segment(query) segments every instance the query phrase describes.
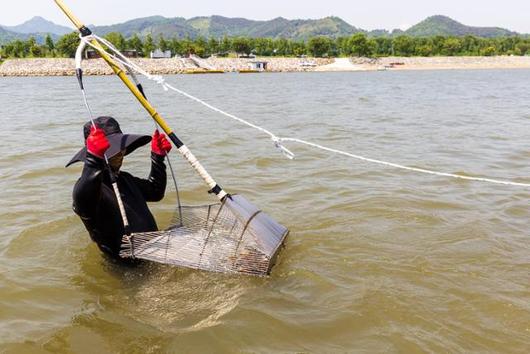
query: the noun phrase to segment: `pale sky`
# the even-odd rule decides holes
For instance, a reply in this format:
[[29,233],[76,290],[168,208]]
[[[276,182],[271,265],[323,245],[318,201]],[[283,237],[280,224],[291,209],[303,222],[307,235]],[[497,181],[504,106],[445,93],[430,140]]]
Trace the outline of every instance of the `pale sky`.
[[[258,20],[268,20],[280,16],[290,19],[319,18],[332,15],[340,17],[352,25],[368,30],[401,28],[405,29],[429,16],[437,14],[446,15],[467,25],[478,26],[497,26],[523,33],[530,33],[530,0],[440,0],[436,1],[426,0],[379,0],[375,1],[333,0],[318,1],[304,0],[266,0],[262,1],[240,0],[208,0],[194,1],[160,0],[135,1],[129,0],[65,0],[83,22],[90,24],[104,25],[122,22],[134,18],[155,15],[162,15],[168,17],[186,17],[220,15],[230,17],[242,17]],[[34,16],[38,15],[61,25],[70,25],[52,0],[27,0],[9,1],[3,0],[0,12],[0,24],[10,26],[18,24]]]

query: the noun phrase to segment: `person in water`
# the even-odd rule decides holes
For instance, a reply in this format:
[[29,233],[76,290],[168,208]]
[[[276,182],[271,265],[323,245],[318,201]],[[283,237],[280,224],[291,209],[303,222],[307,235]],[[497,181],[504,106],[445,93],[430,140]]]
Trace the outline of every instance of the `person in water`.
[[[146,202],[157,202],[163,199],[165,193],[167,178],[164,158],[171,149],[171,145],[164,134],[160,134],[157,129],[153,136],[123,134],[117,121],[111,117],[100,117],[94,120],[96,127],[90,121],[84,125],[85,147],[78,152],[67,165],[67,167],[77,162],[84,162],[84,167],[81,176],[75,185],[73,192],[73,210],[80,217],[92,239],[104,253],[114,258],[119,258],[122,237],[125,233],[124,226],[115,192],[112,186],[110,173],[115,175],[132,233],[157,231],[158,227],[154,218],[148,207]],[[151,142],[151,171],[148,179],[142,179],[120,170],[124,156]],[[109,167],[105,162],[106,155]]]

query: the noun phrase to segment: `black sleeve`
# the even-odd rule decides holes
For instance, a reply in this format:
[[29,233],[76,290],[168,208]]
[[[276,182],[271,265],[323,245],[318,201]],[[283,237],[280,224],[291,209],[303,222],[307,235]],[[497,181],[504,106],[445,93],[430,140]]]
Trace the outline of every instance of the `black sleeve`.
[[147,202],[156,202],[161,201],[164,197],[166,188],[167,180],[166,166],[164,162],[165,157],[151,152],[151,171],[148,179],[141,179],[133,176],[135,183],[141,191],[144,197]]
[[75,185],[73,193],[73,208],[75,213],[85,219],[94,216],[99,201],[101,196],[102,180],[103,177],[104,163],[103,159],[97,157],[87,152],[87,158],[86,158],[82,174],[80,178]]

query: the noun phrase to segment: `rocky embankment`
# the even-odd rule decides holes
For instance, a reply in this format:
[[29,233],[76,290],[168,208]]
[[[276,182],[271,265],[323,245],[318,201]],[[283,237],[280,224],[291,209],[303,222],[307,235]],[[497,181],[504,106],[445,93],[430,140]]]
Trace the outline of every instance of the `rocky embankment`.
[[[187,73],[203,69],[218,70],[229,72],[235,72],[249,70],[252,61],[262,61],[267,62],[267,71],[274,72],[288,72],[311,71],[316,67],[332,63],[334,59],[267,58],[246,59],[240,58],[211,58],[202,60],[202,67],[192,60],[184,58],[158,59],[148,59],[139,58],[131,60],[149,73],[163,75]],[[66,76],[75,75],[75,61],[71,59],[53,59],[14,59],[5,61],[0,67],[0,76]],[[113,73],[109,66],[101,59],[83,60],[84,75],[109,75]],[[304,63],[311,63],[316,66],[301,65]]]
[[[133,59],[131,60],[150,73],[163,75],[196,72],[204,72],[210,70],[229,72],[245,71],[251,69],[251,62],[258,61],[267,62],[267,72],[340,71],[409,70],[481,69],[521,69],[530,68],[530,56],[496,56],[494,57],[412,57],[364,58],[346,58],[332,59],[310,58],[301,59],[297,58],[258,58],[254,59],[234,58],[214,58],[194,60],[187,58],[157,59]],[[0,67],[0,76],[58,76],[75,75],[75,63],[73,59],[14,59],[5,61]],[[93,59],[82,62],[85,75],[111,75],[112,71],[102,59]]]

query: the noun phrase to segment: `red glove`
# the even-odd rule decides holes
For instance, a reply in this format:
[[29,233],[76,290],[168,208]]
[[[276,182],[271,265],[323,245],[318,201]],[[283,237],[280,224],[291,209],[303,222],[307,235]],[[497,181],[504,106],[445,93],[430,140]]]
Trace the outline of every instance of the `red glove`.
[[165,156],[171,151],[172,147],[171,143],[167,139],[165,134],[160,134],[158,130],[155,130],[155,131],[152,138],[151,145],[152,151],[156,154],[161,156]]
[[88,152],[97,157],[102,158],[104,157],[105,152],[109,149],[110,145],[103,130],[99,128],[92,127],[90,135],[87,137],[86,144]]

